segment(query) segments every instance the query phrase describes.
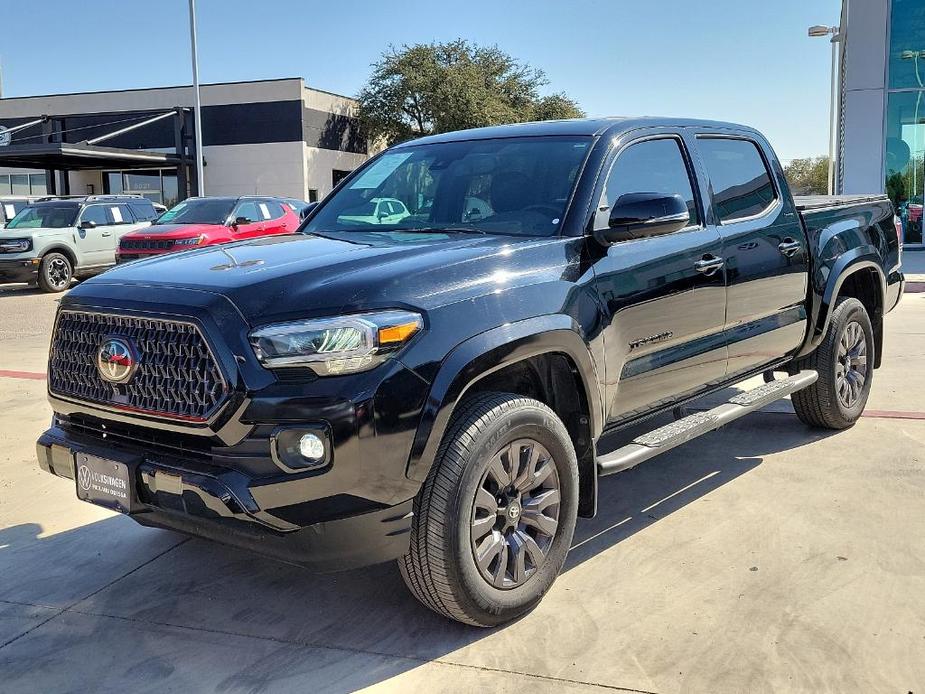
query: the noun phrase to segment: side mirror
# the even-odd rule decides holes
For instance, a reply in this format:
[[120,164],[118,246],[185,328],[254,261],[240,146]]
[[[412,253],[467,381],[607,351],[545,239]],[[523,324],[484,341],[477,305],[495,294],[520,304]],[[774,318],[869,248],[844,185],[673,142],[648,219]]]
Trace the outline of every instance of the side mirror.
[[667,195],[660,193],[633,193],[621,195],[611,209],[608,229],[594,231],[596,237],[604,246],[628,240],[644,238],[673,233],[687,226],[690,221],[689,211],[686,202],[678,195]]
[[85,229],[91,229],[96,228],[97,224],[91,220],[84,220],[80,222],[80,228]]
[[318,202],[311,202],[300,212],[300,218],[304,220],[314,209],[314,208],[318,206]]

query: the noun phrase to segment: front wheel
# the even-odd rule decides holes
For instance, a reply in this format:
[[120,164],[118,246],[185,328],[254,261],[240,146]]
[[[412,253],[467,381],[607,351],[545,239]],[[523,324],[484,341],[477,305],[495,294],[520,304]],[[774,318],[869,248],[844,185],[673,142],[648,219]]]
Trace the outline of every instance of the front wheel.
[[69,259],[61,253],[51,252],[43,257],[39,267],[38,276],[38,284],[43,291],[53,293],[62,292],[69,287],[73,278],[73,268]]
[[576,454],[569,436],[560,419],[546,406],[535,400],[507,393],[487,393],[474,396],[462,404],[450,424],[427,479],[415,503],[409,553],[399,560],[400,571],[411,592],[427,607],[451,619],[476,626],[490,627],[515,619],[534,607],[554,582],[566,558],[577,520],[578,479]]
[[808,425],[831,429],[844,429],[854,424],[861,415],[866,405],[872,383],[875,345],[870,320],[864,305],[855,298],[845,297],[837,301],[827,333],[818,348],[798,364],[801,369],[811,369],[819,372],[818,380],[811,386],[793,394],[792,403],[799,418]]

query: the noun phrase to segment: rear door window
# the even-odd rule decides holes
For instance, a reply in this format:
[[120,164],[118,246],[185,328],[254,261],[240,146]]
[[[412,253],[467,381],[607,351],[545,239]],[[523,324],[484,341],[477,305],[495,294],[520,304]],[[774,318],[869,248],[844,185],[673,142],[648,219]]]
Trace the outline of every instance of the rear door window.
[[118,205],[113,205],[109,206],[108,211],[112,219],[112,224],[130,224],[134,222],[134,218],[128,205],[122,204]]
[[128,206],[131,210],[136,221],[150,221],[158,217],[157,212],[153,205],[150,201],[140,201],[128,203]]
[[276,201],[270,200],[263,201],[263,205],[267,210],[269,215],[268,219],[278,219],[284,216],[286,212],[282,204]]
[[756,143],[750,140],[718,137],[699,137],[698,144],[713,190],[713,205],[722,223],[727,223],[761,214],[772,206],[777,198],[771,175]]

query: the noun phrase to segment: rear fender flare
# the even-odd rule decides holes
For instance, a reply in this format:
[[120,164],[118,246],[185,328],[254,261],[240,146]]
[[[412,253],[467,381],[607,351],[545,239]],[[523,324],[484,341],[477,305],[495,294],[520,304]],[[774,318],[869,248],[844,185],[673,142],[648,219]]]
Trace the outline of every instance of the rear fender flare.
[[593,441],[601,433],[603,413],[597,372],[586,342],[577,331],[577,327],[572,318],[566,315],[558,314],[537,317],[501,326],[475,336],[455,347],[444,360],[432,384],[416,433],[408,463],[407,477],[424,482],[431,467],[453,411],[469,389],[480,380],[499,370],[524,359],[543,354],[559,353],[568,356],[577,367],[591,415],[590,427]]
[[817,293],[811,313],[810,325],[804,345],[797,356],[801,357],[813,351],[821,342],[827,331],[835,304],[843,284],[848,277],[863,269],[872,268],[878,278],[881,302],[885,301],[886,291],[886,281],[876,248],[868,244],[850,250],[841,255],[833,265],[821,294]]

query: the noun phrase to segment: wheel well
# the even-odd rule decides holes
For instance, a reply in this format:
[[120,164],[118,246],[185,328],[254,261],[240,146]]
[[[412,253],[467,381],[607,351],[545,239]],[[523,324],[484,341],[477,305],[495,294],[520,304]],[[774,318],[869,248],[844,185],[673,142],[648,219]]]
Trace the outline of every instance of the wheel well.
[[53,247],[47,249],[43,252],[41,257],[43,258],[50,253],[54,252],[59,253],[67,257],[70,263],[71,263],[72,271],[76,271],[76,257],[72,251],[65,247]]
[[507,392],[535,399],[545,404],[557,414],[567,428],[575,448],[579,466],[580,497],[579,502],[579,515],[586,517],[593,516],[596,508],[596,470],[590,410],[582,378],[574,362],[567,355],[559,353],[548,353],[526,358],[492,373],[476,382],[466,393],[491,392]]
[[860,301],[864,306],[869,316],[874,334],[875,350],[874,368],[879,368],[882,357],[883,333],[883,300],[881,284],[876,270],[868,267],[857,270],[844,279],[838,291],[838,297],[851,297]]

